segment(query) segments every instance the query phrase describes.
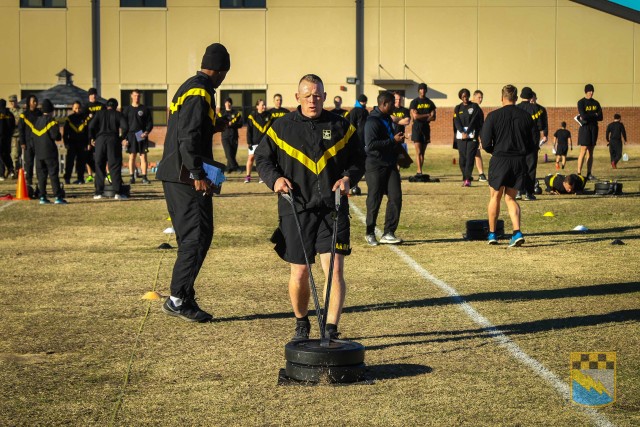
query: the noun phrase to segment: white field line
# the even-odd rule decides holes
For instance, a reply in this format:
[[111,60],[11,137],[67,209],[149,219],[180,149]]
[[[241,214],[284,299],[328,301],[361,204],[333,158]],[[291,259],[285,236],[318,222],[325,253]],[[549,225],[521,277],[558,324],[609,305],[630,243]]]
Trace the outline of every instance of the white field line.
[[4,204],[1,206],[0,207],[0,211],[4,210],[5,209],[11,205],[15,203],[17,203],[17,201],[13,200],[15,201],[9,201],[8,203]]
[[[398,247],[394,245],[385,245],[419,275],[439,288],[455,301],[460,309],[465,312],[472,321],[486,330],[493,339],[501,346],[507,349],[512,356],[530,369],[537,375],[542,378],[548,383],[567,401],[571,402],[571,394],[570,387],[556,375],[535,359],[526,354],[519,346],[505,335],[485,317],[477,311],[451,286],[434,276]],[[575,405],[578,410],[586,414],[593,422],[596,427],[615,426],[608,418],[593,408]],[[351,201],[350,208],[362,223],[366,225],[366,218],[360,209]],[[376,232],[380,237],[381,231],[376,228]]]

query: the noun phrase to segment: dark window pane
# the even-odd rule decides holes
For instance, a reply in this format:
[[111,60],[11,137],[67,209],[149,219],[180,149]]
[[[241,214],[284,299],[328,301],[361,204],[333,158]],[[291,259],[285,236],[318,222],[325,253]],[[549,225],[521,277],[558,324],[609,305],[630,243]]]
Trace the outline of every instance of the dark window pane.
[[166,0],[120,0],[120,7],[166,7]]
[[266,0],[220,0],[220,8],[266,8]]
[[66,0],[20,0],[20,7],[25,8],[66,8]]

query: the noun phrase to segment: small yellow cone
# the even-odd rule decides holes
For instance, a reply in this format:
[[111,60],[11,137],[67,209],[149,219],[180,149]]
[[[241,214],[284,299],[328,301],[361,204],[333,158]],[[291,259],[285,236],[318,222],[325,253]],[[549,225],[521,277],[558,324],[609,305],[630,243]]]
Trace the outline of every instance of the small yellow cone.
[[556,216],[552,213],[554,212],[549,211],[547,212],[546,212],[542,215],[545,217],[553,217]]
[[167,217],[166,221],[167,219],[167,221],[171,221],[171,217],[169,217],[171,216]]
[[153,291],[148,291],[150,292],[146,292],[142,298],[142,299],[149,300],[158,300],[162,298],[162,295],[157,292]]

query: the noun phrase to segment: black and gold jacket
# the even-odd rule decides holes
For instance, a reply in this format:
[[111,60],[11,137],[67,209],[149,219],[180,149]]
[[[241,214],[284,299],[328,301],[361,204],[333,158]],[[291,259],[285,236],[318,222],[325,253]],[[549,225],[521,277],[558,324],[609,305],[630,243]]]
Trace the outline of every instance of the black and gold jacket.
[[68,116],[64,124],[63,135],[64,144],[66,148],[73,147],[79,149],[85,148],[89,145],[88,131],[88,127],[85,114],[80,113],[73,113]]
[[20,119],[18,123],[19,134],[20,144],[26,146],[33,147],[33,133],[35,121],[43,114],[39,108],[34,110],[27,110],[20,114]]
[[[271,190],[278,178],[285,177],[292,183],[296,204],[302,210],[335,207],[335,202],[332,190],[334,183],[343,177],[350,177],[350,187],[355,186],[365,173],[365,156],[355,128],[346,120],[324,109],[318,119],[310,119],[302,115],[299,106],[296,111],[283,117],[270,128],[255,152],[257,169],[260,177]],[[279,197],[278,207],[280,216],[291,214],[291,207],[283,198]]]
[[270,127],[272,123],[271,115],[266,111],[261,114],[254,110],[248,117],[247,124],[247,132],[246,137],[249,148],[260,143]]

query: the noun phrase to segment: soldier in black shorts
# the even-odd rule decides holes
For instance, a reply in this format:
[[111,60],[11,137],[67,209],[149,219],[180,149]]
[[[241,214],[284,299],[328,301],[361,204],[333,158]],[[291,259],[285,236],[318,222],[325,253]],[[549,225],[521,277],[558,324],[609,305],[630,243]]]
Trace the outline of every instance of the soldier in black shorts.
[[150,109],[140,103],[141,92],[137,89],[131,92],[131,104],[125,107],[122,112],[123,115],[127,121],[129,129],[127,136],[127,151],[129,155],[130,184],[135,184],[135,173],[137,169],[136,162],[136,157],[139,153],[141,163],[142,181],[143,184],[149,184],[150,182],[147,177],[147,157],[149,142],[148,137],[153,127],[152,115]]
[[562,121],[561,124],[561,128],[557,130],[554,134],[554,150],[556,154],[555,166],[557,171],[561,168],[564,169],[566,164],[566,156],[569,149],[569,145],[571,145],[571,151],[573,148],[571,137],[571,133],[566,128],[566,122]]
[[410,113],[413,120],[411,139],[414,143],[417,161],[417,176],[422,175],[422,169],[424,161],[424,156],[427,145],[430,143],[430,122],[436,121],[436,106],[426,95],[428,88],[425,83],[418,84],[418,97],[412,100],[410,107]]
[[481,132],[481,140],[484,151],[493,154],[490,161],[489,172],[490,200],[488,206],[489,228],[488,244],[497,245],[496,226],[500,210],[500,203],[503,193],[513,226],[513,235],[509,243],[510,247],[519,246],[524,243],[524,237],[520,230],[520,207],[515,198],[518,188],[521,188],[527,173],[526,156],[538,148],[537,133],[537,128],[530,114],[515,106],[517,99],[517,88],[511,85],[507,85],[502,88],[502,108],[496,110],[488,115]]
[[580,147],[580,152],[578,160],[578,175],[582,175],[582,169],[585,156],[587,157],[587,180],[593,180],[597,179],[592,175],[593,152],[598,136],[598,122],[603,120],[603,113],[599,102],[593,99],[594,88],[592,84],[587,84],[584,89],[585,93],[585,97],[578,101],[577,105],[579,114],[577,118],[581,125],[578,135],[578,144]]
[[[276,193],[289,193],[293,190],[295,206],[299,216],[305,248],[312,262],[318,252],[324,272],[327,276],[331,259],[333,213],[335,209],[334,191],[340,189],[342,200],[339,214],[335,261],[333,273],[333,286],[327,314],[326,331],[330,338],[335,339],[346,292],[344,277],[344,257],[351,252],[347,195],[351,186],[355,186],[364,174],[364,153],[354,127],[341,117],[322,108],[326,97],[322,80],[317,75],[309,74],[300,79],[296,98],[300,105],[297,110],[277,121],[267,132],[266,136],[255,151],[257,169],[265,184]],[[308,339],[310,328],[308,313],[310,296],[309,275],[291,206],[280,196],[278,202],[279,226],[272,239],[276,245],[277,254],[290,264],[289,293],[296,320],[294,340]]]
[[614,116],[614,121],[607,126],[606,131],[606,139],[608,143],[612,168],[617,169],[617,165],[622,156],[623,138],[626,145],[627,139],[626,130],[623,123],[622,124],[620,114],[615,113]]

